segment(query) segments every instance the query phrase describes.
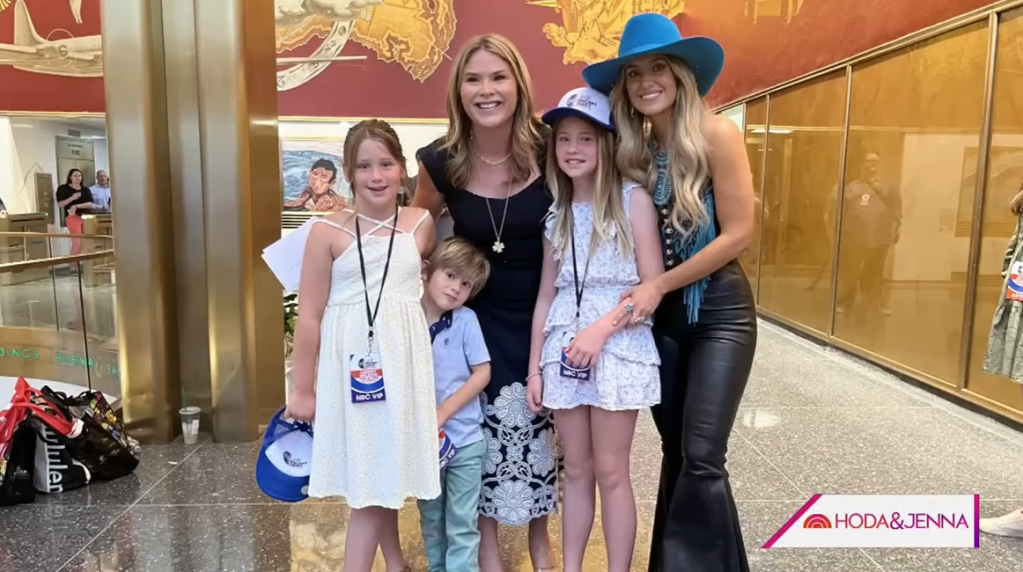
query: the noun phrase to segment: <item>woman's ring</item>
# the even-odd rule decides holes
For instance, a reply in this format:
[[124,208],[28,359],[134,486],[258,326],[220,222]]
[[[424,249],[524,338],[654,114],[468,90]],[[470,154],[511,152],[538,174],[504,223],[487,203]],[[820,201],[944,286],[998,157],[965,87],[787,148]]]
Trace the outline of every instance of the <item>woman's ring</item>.
[[625,308],[625,310],[626,312],[631,314],[632,313],[634,308],[632,303],[629,303]]

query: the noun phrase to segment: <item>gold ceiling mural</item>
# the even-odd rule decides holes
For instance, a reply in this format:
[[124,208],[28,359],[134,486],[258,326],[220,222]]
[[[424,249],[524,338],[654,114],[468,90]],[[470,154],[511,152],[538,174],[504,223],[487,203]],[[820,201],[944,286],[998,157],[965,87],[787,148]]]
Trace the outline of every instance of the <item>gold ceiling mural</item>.
[[345,45],[351,40],[371,50],[384,62],[399,64],[415,80],[423,82],[435,72],[445,57],[455,33],[456,23],[453,0],[275,0],[277,30],[276,39],[277,54],[282,54],[307,46],[313,46],[311,57],[280,57],[281,68],[278,72],[278,89],[284,91],[299,87],[326,69],[331,63],[361,58],[341,55]]
[[804,0],[745,0],[744,9],[744,15],[756,25],[763,18],[783,18],[787,24],[791,22],[794,17],[798,15],[804,3]]
[[582,63],[589,64],[616,57],[618,44],[627,21],[635,14],[654,12],[672,18],[682,14],[685,8],[685,0],[526,0],[529,5],[551,9],[561,15],[562,24],[550,23],[544,25],[543,32],[554,47],[564,49],[563,64]]
[[[82,23],[81,14],[81,8],[82,0],[69,0],[70,8],[76,22],[80,24]],[[2,12],[10,6],[11,6],[14,0],[0,0],[0,12]]]
[[[24,0],[0,0],[0,12],[13,5],[13,39],[11,44],[0,43],[0,64],[24,71],[42,74],[72,77],[100,77],[103,73],[102,42],[100,34],[74,37],[69,31],[61,29],[46,31],[45,35],[40,34],[33,23],[27,4]],[[81,0],[69,0],[69,7],[76,22],[81,23]]]
[[[365,59],[365,57],[343,55],[342,50],[350,39],[374,51],[382,61],[400,65],[413,79],[422,82],[432,75],[446,56],[456,29],[453,0],[275,0],[276,50],[279,55],[277,78],[278,90],[287,91],[305,84],[335,62]],[[0,63],[26,72],[73,77],[101,77],[103,73],[102,39],[100,35],[75,36],[68,30],[37,30],[32,20],[28,3],[24,0],[0,0],[0,11],[14,8],[12,44],[0,43]],[[77,23],[82,24],[81,8],[83,0],[68,0],[66,5]],[[288,52],[307,47],[301,56],[292,56]],[[31,3],[33,10],[44,9],[40,2]],[[45,8],[59,9],[50,3]]]
[[[384,0],[274,0],[276,33],[276,47],[278,55],[277,87],[279,91],[286,91],[300,87],[321,73],[335,62],[362,58],[340,55],[352,34],[356,19],[368,17],[370,10],[382,4]],[[297,56],[280,55],[309,45],[313,49],[309,55]]]
[[367,18],[356,21],[353,39],[360,44],[374,51],[383,62],[400,64],[413,79],[423,82],[436,71],[447,54],[455,34],[457,21],[454,9],[454,0],[384,0],[383,4],[373,9]]

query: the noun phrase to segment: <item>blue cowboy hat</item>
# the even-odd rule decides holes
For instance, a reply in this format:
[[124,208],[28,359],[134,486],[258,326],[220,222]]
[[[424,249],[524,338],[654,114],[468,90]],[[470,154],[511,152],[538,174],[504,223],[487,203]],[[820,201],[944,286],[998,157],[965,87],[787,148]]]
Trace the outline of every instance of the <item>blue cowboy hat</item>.
[[677,26],[668,18],[660,14],[646,13],[632,16],[626,24],[620,41],[618,57],[587,66],[581,75],[588,86],[608,95],[617,82],[621,68],[632,59],[652,55],[667,55],[681,58],[694,74],[700,95],[707,95],[720,74],[724,63],[724,51],[720,44],[713,39],[702,37],[683,38]]

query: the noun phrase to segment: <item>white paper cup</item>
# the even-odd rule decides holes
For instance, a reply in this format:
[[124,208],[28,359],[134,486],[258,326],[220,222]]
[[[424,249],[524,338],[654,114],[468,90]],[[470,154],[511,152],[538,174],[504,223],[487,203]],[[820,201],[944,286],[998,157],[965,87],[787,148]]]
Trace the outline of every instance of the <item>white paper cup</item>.
[[185,444],[196,444],[198,439],[201,408],[194,406],[189,406],[181,409],[179,412],[181,420],[183,439]]

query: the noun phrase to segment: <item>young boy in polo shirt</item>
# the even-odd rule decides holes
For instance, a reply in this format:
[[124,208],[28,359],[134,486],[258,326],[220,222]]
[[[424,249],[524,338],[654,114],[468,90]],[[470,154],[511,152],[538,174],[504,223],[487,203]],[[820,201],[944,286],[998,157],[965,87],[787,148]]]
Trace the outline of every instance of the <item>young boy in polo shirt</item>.
[[418,502],[424,544],[431,572],[460,571],[477,572],[480,535],[478,529],[478,501],[481,489],[483,468],[487,447],[482,430],[483,412],[480,395],[490,380],[490,357],[475,313],[462,305],[482,289],[488,274],[488,263],[485,256],[468,241],[458,238],[449,238],[440,244],[426,267],[422,303],[430,329],[433,351],[438,422],[455,448],[455,455],[441,472],[442,494],[436,499]]

